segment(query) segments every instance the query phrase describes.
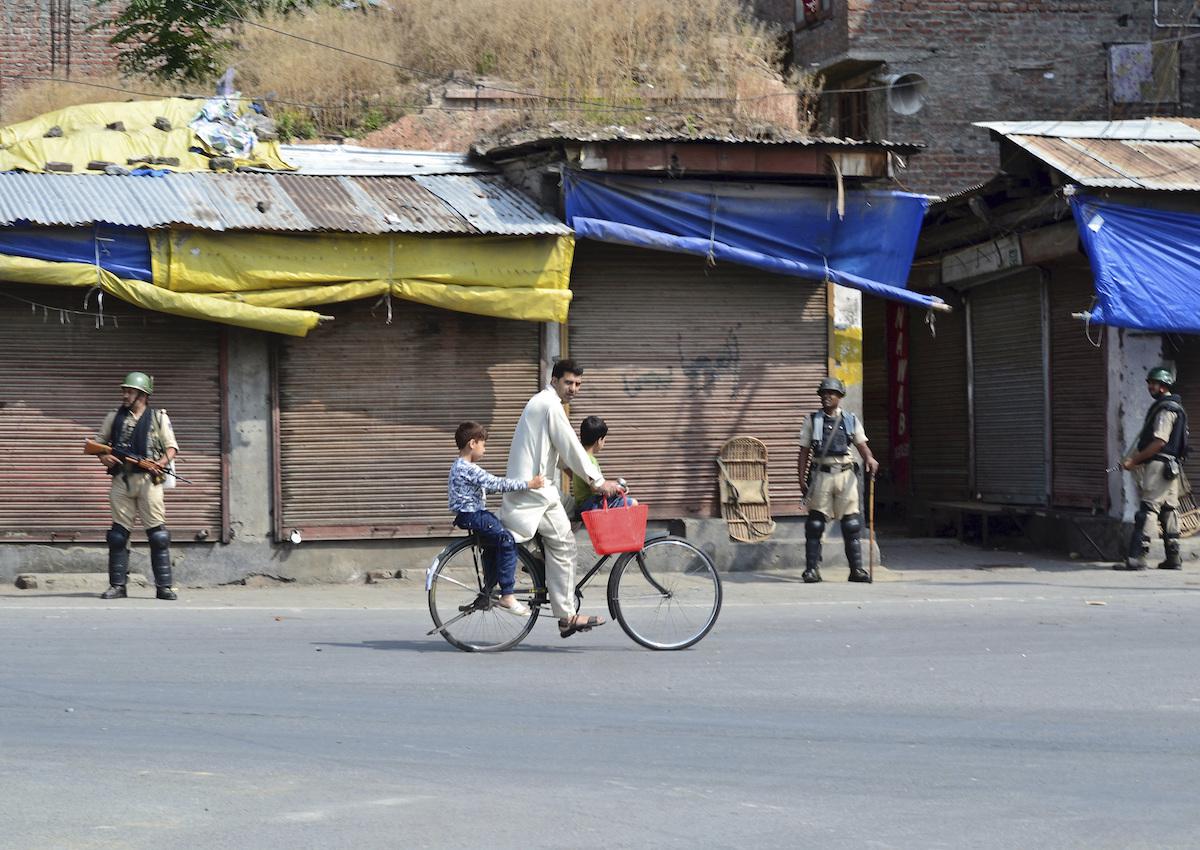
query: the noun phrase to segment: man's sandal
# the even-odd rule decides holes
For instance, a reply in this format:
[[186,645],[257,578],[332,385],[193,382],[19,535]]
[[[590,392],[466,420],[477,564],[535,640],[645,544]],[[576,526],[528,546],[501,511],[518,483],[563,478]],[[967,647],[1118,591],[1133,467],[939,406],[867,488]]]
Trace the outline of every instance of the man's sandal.
[[602,625],[606,622],[603,618],[596,616],[583,617],[575,614],[572,618],[559,619],[559,629],[561,638],[567,638],[576,633],[589,631],[593,628]]

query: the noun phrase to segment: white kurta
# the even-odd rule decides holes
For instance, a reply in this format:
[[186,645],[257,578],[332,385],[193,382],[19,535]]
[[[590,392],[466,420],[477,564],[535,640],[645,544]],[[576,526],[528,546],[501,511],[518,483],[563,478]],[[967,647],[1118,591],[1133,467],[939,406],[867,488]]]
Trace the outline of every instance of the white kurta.
[[562,402],[553,388],[549,387],[530,398],[515,430],[508,458],[506,477],[527,480],[539,474],[546,478],[544,488],[505,493],[499,518],[519,543],[532,538],[547,510],[561,503],[559,487],[559,468],[565,468],[585,478],[596,487],[603,482],[603,478],[572,429]]

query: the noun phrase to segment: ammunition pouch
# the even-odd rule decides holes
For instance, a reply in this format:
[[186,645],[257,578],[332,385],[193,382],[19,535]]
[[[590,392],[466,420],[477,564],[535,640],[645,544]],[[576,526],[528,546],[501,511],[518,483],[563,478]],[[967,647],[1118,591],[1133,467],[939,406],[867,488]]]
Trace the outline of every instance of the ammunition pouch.
[[1180,472],[1180,463],[1178,458],[1172,456],[1159,454],[1161,455],[1155,455],[1153,459],[1164,463],[1164,477],[1170,480],[1177,478]]

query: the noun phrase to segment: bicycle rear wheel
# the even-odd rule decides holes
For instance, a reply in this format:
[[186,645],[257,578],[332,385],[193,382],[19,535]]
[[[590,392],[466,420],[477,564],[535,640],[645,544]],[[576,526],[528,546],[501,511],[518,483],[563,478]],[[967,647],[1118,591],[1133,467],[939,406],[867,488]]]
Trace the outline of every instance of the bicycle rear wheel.
[[686,648],[701,640],[714,626],[720,611],[723,596],[720,578],[711,560],[695,546],[680,538],[664,537],[648,541],[640,552],[623,554],[614,567],[608,583],[608,598],[610,611],[630,638],[643,646],[658,650],[674,650]]
[[517,616],[496,605],[500,593],[495,587],[485,590],[482,551],[471,537],[447,549],[438,559],[427,582],[429,608],[436,630],[452,645],[464,651],[502,651],[517,645],[532,629],[540,612],[540,603],[535,600],[540,584],[536,563],[528,553],[519,547],[514,596],[532,609],[529,618]]

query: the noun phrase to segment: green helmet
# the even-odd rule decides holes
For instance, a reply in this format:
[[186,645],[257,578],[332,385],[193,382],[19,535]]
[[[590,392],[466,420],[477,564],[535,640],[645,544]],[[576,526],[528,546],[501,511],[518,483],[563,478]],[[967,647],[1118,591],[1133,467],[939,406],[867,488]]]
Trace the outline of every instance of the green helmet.
[[1175,382],[1175,378],[1171,371],[1164,367],[1157,367],[1150,370],[1146,378],[1147,381],[1156,381],[1167,386],[1174,386]]
[[822,380],[817,390],[818,394],[828,390],[832,390],[844,397],[846,393],[846,389],[844,384],[841,380],[834,377],[828,377]]
[[148,395],[153,394],[153,378],[145,373],[136,371],[127,374],[121,385],[122,388],[133,388],[144,392]]

